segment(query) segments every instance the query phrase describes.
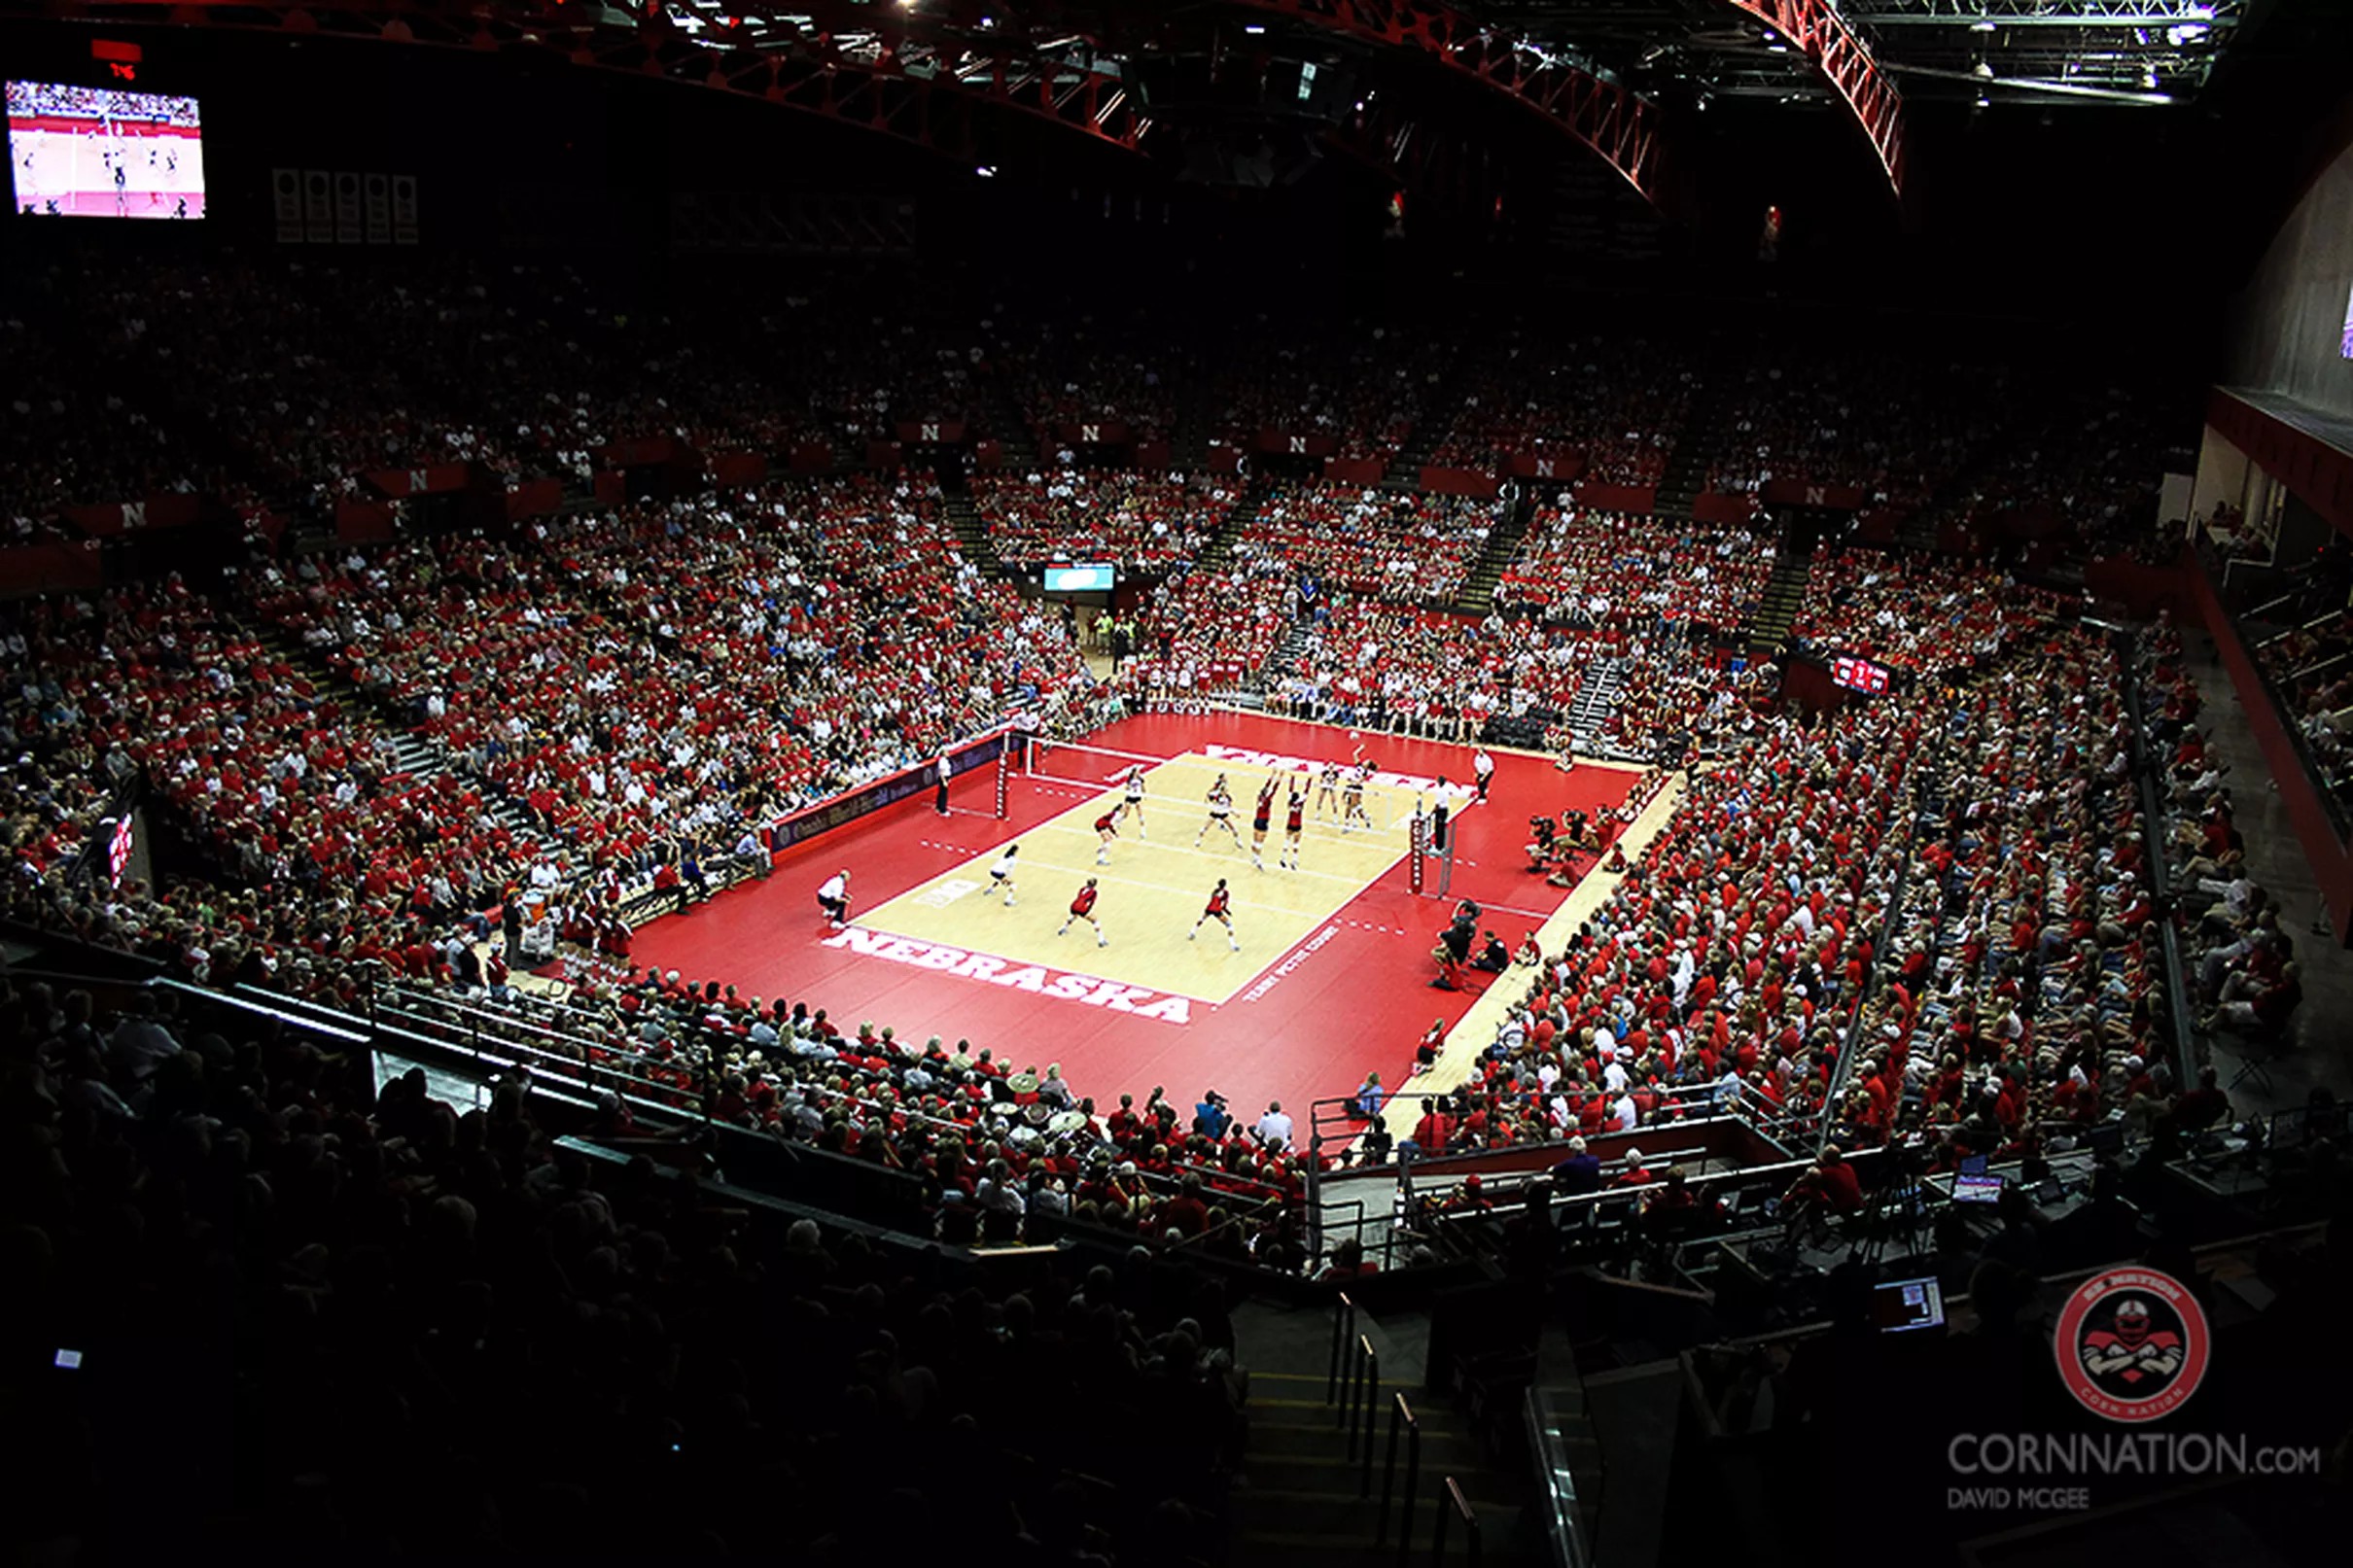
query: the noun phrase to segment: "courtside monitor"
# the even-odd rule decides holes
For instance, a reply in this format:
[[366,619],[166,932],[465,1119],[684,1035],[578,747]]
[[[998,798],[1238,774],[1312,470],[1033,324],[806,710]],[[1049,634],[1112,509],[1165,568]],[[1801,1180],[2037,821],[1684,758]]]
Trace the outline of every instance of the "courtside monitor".
[[1832,665],[1833,679],[1837,685],[1871,695],[1884,695],[1891,687],[1891,674],[1887,668],[1868,660],[1847,655],[1834,657]]
[[1945,1323],[1940,1282],[1934,1277],[1883,1282],[1875,1288],[1872,1299],[1872,1319],[1874,1327],[1885,1333],[1903,1333],[1938,1327]]
[[1960,1173],[1953,1178],[1952,1199],[1960,1202],[1993,1203],[1998,1202],[2004,1185],[1999,1175]]
[[193,98],[67,85],[10,81],[5,87],[13,209],[20,216],[198,220],[205,216],[205,185],[198,102]]
[[1114,587],[1116,574],[1114,566],[1106,564],[1047,566],[1043,571],[1043,587],[1046,592],[1108,592]]

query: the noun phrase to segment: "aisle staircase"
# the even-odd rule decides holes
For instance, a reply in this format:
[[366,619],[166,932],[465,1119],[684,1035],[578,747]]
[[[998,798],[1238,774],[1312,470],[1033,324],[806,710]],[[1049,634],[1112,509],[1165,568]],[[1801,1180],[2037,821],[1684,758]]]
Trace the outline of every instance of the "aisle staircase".
[[1528,534],[1536,505],[1533,495],[1524,492],[1491,532],[1480,556],[1474,562],[1453,608],[1464,613],[1484,617],[1493,608],[1494,590]]
[[[1476,1375],[1426,1389],[1428,1319],[1401,1312],[1386,1322],[1357,1307],[1283,1308],[1252,1304],[1235,1313],[1238,1357],[1249,1370],[1249,1428],[1242,1484],[1235,1487],[1229,1559],[1238,1568],[1362,1568],[1374,1563],[1430,1562],[1441,1511],[1446,1515],[1444,1562],[1542,1565],[1548,1553],[1526,1453],[1521,1382],[1482,1383]],[[1451,1500],[1450,1481],[1476,1519],[1476,1545]],[[1336,1366],[1333,1346],[1344,1337],[1349,1355]]]
[[[282,661],[304,674],[321,699],[372,714],[384,727],[385,743],[379,748],[386,765],[418,781],[447,775],[462,775],[445,744],[429,734],[407,726],[406,716],[355,683],[294,636],[268,622],[255,621],[246,628]],[[506,793],[491,783],[467,779],[477,785],[486,810],[512,833],[537,843],[546,837]],[[559,848],[551,847],[551,858],[569,874],[576,867],[573,855]],[[518,875],[528,867],[515,866]]]
[[1421,471],[1452,431],[1465,408],[1461,387],[1466,366],[1459,362],[1441,374],[1441,378],[1422,401],[1423,416],[1416,421],[1402,446],[1387,466],[1381,489],[1394,493],[1419,493]]
[[1728,366],[1708,373],[1675,436],[1657,492],[1655,514],[1688,521],[1693,515],[1694,503],[1704,487],[1708,472],[1730,436],[1737,378],[1735,368]]
[[1800,555],[1785,546],[1756,604],[1751,607],[1742,628],[1747,649],[1753,658],[1769,657],[1787,640],[1804,600],[1813,559],[1810,549]]
[[942,513],[954,534],[960,553],[991,578],[1004,581],[1010,575],[996,550],[992,537],[972,502],[968,480],[958,465],[951,461],[941,461],[934,470],[942,498]]
[[986,411],[990,432],[1000,442],[1001,466],[1006,471],[1025,472],[1045,467],[1049,455],[1033,430],[1013,391],[994,369],[979,381],[986,389],[988,403]]
[[1562,721],[1573,734],[1575,749],[1581,752],[1602,750],[1601,741],[1608,723],[1622,701],[1626,679],[1626,662],[1604,655],[1592,661],[1586,668],[1578,689],[1563,715]]

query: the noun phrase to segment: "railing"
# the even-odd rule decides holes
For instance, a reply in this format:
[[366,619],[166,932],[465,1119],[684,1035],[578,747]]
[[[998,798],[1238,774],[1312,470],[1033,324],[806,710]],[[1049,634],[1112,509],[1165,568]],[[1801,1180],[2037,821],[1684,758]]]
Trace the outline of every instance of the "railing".
[[1325,1403],[1331,1405],[1337,1402],[1340,1377],[1345,1348],[1355,1333],[1355,1307],[1351,1297],[1344,1291],[1336,1297]]
[[[1598,1507],[1600,1497],[1581,1497],[1567,1456],[1562,1418],[1552,1394],[1531,1387],[1525,1396],[1524,1410],[1530,1454],[1536,1473],[1538,1494],[1546,1513],[1544,1526],[1551,1543],[1551,1560],[1556,1568],[1585,1568],[1596,1560],[1596,1545],[1580,1514],[1588,1506]],[[1600,1489],[1607,1489],[1604,1475]]]
[[1375,1416],[1373,1406],[1379,1394],[1378,1357],[1367,1336],[1359,1334],[1350,1348],[1341,1387],[1342,1405],[1335,1417],[1348,1433],[1347,1463],[1352,1466],[1361,1465],[1360,1496],[1370,1496],[1370,1465]]
[[1471,1568],[1477,1568],[1481,1561],[1481,1535],[1476,1512],[1466,1498],[1457,1478],[1449,1476],[1445,1482],[1448,1503],[1440,1508],[1433,1533],[1430,1560],[1433,1565],[1443,1564],[1445,1556],[1450,1517],[1459,1516],[1464,1532],[1466,1559]]
[[1421,1426],[1403,1392],[1393,1395],[1380,1509],[1376,1520],[1375,1547],[1385,1546],[1387,1540],[1388,1517],[1392,1497],[1397,1495],[1395,1484],[1401,1434],[1405,1450],[1405,1479],[1398,1520],[1398,1549],[1401,1561],[1410,1549],[1414,1505],[1419,1485],[1421,1454]]
[[[2129,756],[2138,805],[2144,818],[2146,842],[2159,847],[2147,856],[2152,895],[2161,909],[2174,907],[2176,890],[2163,847],[2166,817],[2159,778],[2160,763],[2149,749],[2141,672],[2129,638],[2121,632],[2114,635],[2124,671]],[[2190,1025],[2190,1014],[2178,918],[2167,918],[2160,925],[2160,950],[2165,979],[2172,1072],[2177,1086],[2193,1083],[2196,1062]]]

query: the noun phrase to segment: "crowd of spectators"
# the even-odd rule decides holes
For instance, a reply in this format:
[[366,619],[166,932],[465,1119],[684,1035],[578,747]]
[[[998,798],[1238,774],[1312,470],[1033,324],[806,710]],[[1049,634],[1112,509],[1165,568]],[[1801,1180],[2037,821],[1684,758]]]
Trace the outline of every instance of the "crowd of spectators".
[[1241,496],[1240,482],[1204,475],[1156,477],[1135,472],[1071,469],[1049,474],[975,475],[969,483],[973,506],[987,526],[997,554],[1005,562],[1028,566],[1052,560],[1111,562],[1147,574],[1160,573],[1194,559]]
[[1333,456],[1352,461],[1391,461],[1421,420],[1444,415],[1429,404],[1456,361],[1455,341],[1444,332],[1415,333],[1398,328],[1356,325],[1337,333],[1287,333],[1262,319],[1221,347],[1211,390],[1214,428],[1231,443],[1251,451],[1261,434],[1327,438],[1334,442]]
[[1177,388],[1197,376],[1194,361],[1148,319],[1084,316],[1071,322],[1043,312],[1035,318],[1006,324],[999,333],[992,361],[1034,433],[1060,443],[1067,429],[1090,424],[1124,426],[1132,442],[1167,441],[1176,434]]
[[1701,378],[1681,346],[1668,341],[1595,334],[1555,343],[1514,343],[1505,354],[1479,357],[1466,368],[1462,401],[1430,461],[1436,466],[1491,471],[1512,456],[1539,454],[1582,456],[1585,475],[1606,483],[1648,486],[1659,482]]
[[1752,492],[1776,479],[1861,490],[1871,505],[1917,508],[1960,471],[1993,436],[2005,407],[2006,377],[1999,372],[1957,364],[1924,375],[1916,365],[1886,358],[1839,357],[1808,352],[1802,373],[1775,364],[1754,368],[1734,395],[1724,453],[1710,467],[1706,488],[1717,493]]
[[1535,508],[1526,537],[1493,592],[1496,605],[1570,625],[1607,626],[1650,622],[1729,633],[1739,631],[1773,571],[1776,548],[1772,540],[1747,527],[1624,515],[1579,507],[1565,496]]
[[[190,1550],[287,1561],[331,1538],[346,1551],[550,1560],[622,1554],[707,1559],[775,1551],[811,1562],[848,1562],[881,1516],[904,1550],[987,1564],[1104,1558],[1149,1565],[1216,1560],[1224,1492],[1243,1449],[1243,1384],[1221,1284],[1138,1251],[1115,1267],[1042,1253],[987,1274],[882,1235],[716,1202],[685,1150],[674,1177],[649,1161],[596,1161],[562,1139],[569,1108],[509,1076],[475,1109],[440,1099],[421,1067],[383,1082],[297,1033],[142,991],[111,1009],[87,993],[0,983],[8,1140],[20,1167],[5,1196],[18,1332],[88,1357],[78,1376],[17,1380],[19,1419],[44,1436],[21,1459],[18,1536],[61,1553],[129,1557]],[[607,1508],[612,1484],[763,1499],[756,1508]],[[249,1414],[251,1441],[221,1442],[223,1411]]]
[[2013,639],[2048,621],[2057,610],[2058,596],[1984,567],[1912,552],[1853,549],[1814,561],[1792,630],[1798,642],[1820,649],[1857,654],[1901,671],[1931,674],[1989,657]]
[[2353,806],[2353,610],[2342,610],[2258,642],[2254,655],[2291,719],[2304,738],[2306,749],[2323,787],[2347,804]]

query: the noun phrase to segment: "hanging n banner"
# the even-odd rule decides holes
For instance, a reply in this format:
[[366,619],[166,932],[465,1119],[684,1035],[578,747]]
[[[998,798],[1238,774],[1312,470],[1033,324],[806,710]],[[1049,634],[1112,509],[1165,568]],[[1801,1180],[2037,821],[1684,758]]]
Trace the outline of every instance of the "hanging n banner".
[[360,177],[356,172],[338,171],[334,175],[336,241],[339,245],[356,245],[362,243],[364,232],[363,225]]
[[332,245],[334,238],[332,183],[332,175],[327,171],[305,169],[302,173],[306,241],[313,245]]
[[304,242],[300,173],[295,169],[278,168],[271,170],[272,193],[277,242],[283,244],[299,244]]
[[381,172],[363,175],[366,243],[372,246],[389,245],[392,238],[390,185],[389,177]]
[[419,239],[418,194],[416,178],[412,175],[393,175],[391,179],[391,191],[394,242],[399,245],[416,245]]

